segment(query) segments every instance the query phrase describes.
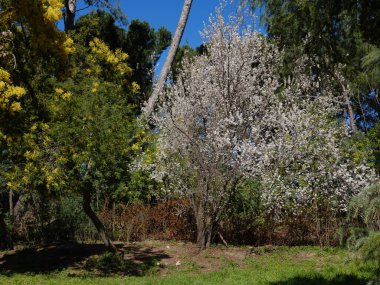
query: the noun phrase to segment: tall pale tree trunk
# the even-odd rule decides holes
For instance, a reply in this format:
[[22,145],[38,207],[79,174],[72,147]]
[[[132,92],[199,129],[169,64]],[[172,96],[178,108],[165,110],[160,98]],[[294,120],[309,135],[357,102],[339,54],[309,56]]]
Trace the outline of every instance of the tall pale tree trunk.
[[357,128],[354,115],[355,116],[350,97],[350,89],[346,81],[338,70],[334,73],[334,78],[338,81],[342,89],[343,94],[349,118],[349,122],[351,130],[353,134],[357,133]]
[[351,129],[353,134],[357,133],[357,128],[355,120],[354,113],[349,95],[347,91],[344,91],[344,94],[347,108],[350,124]]
[[147,118],[152,114],[155,105],[159,95],[165,83],[167,77],[170,71],[173,61],[181,40],[187,21],[193,0],[185,0],[183,6],[181,15],[173,38],[171,44],[168,54],[166,58],[162,69],[157,83],[154,87],[153,91],[148,101],[144,111]]
[[76,11],[76,0],[65,0],[65,15],[64,20],[65,32],[67,32],[72,29],[74,28],[74,24]]

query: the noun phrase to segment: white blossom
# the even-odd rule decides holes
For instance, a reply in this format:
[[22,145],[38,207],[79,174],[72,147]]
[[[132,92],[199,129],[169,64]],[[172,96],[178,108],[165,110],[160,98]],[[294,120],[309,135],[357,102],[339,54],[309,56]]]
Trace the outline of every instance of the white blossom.
[[[162,102],[154,116],[154,122],[159,128],[159,153],[153,176],[158,179],[169,178],[169,189],[190,197],[197,216],[201,210],[205,219],[218,219],[241,182],[248,178],[258,179],[265,187],[264,198],[269,208],[279,212],[287,207],[289,200],[294,207],[309,205],[320,195],[332,200],[337,210],[345,210],[350,197],[369,184],[374,174],[365,164],[355,165],[340,150],[342,140],[347,136],[345,128],[336,118],[340,108],[334,102],[332,92],[311,75],[302,59],[293,76],[282,83],[278,71],[281,65],[281,52],[263,36],[242,26],[239,18],[230,18],[230,23],[226,24],[224,19],[219,13],[204,32],[207,52],[183,63],[183,68],[176,82],[169,87]],[[198,231],[200,225],[197,219]]]

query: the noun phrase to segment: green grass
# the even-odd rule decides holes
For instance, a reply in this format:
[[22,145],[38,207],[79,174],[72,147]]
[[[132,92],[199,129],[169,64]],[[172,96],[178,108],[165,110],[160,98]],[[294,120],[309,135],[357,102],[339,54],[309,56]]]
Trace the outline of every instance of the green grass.
[[199,273],[197,265],[192,264],[194,271],[190,269],[182,271],[175,269],[169,270],[169,276],[163,277],[158,275],[138,277],[97,277],[84,275],[80,277],[69,277],[69,270],[64,270],[55,273],[31,275],[21,274],[12,274],[8,276],[0,275],[0,284],[18,284],[22,285],[31,284],[71,285],[100,284],[104,285],[133,284],[171,284],[175,285],[188,284],[233,284],[288,285],[348,285],[365,284],[372,277],[370,272],[363,266],[352,261],[348,252],[342,249],[330,248],[323,249],[312,247],[294,247],[292,248],[275,248],[269,251],[265,250],[257,251],[254,255],[246,257],[244,266],[239,267],[234,264],[227,265],[222,268],[211,273]]

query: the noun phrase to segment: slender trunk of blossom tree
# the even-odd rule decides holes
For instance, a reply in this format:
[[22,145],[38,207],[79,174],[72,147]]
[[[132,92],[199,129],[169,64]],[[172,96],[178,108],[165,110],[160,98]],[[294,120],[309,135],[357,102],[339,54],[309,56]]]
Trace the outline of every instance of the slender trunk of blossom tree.
[[[211,194],[211,192],[215,192],[216,189],[207,189],[208,186],[204,188],[199,188],[198,195],[192,195],[190,199],[196,222],[197,230],[197,245],[202,251],[210,246],[216,228],[220,217],[227,207],[238,188],[241,178],[238,174],[237,178],[231,173],[225,176],[231,175],[232,179],[226,179],[219,195]],[[209,192],[211,196],[204,194]]]
[[202,250],[203,250],[209,247],[211,243],[211,239],[213,231],[212,225],[206,222],[202,216],[197,216],[196,221],[197,219],[197,246]]
[[212,229],[212,218],[207,215],[204,210],[204,206],[198,205],[194,210],[197,228],[197,246],[202,250],[206,249],[210,245],[211,241]]
[[112,241],[108,235],[106,230],[103,224],[98,217],[91,207],[91,192],[87,190],[82,191],[83,203],[83,209],[85,213],[90,219],[91,221],[94,225],[100,237],[104,243],[107,248],[108,249],[113,252],[116,252],[117,250],[115,246],[112,242]]
[[65,13],[64,20],[65,32],[67,32],[72,29],[74,28],[74,24],[76,11],[76,0],[65,0]]
[[167,56],[160,74],[158,81],[154,87],[153,91],[149,99],[145,108],[145,114],[148,119],[153,111],[155,105],[159,95],[165,83],[167,77],[170,71],[175,55],[180,43],[187,21],[193,0],[185,0],[180,18]]

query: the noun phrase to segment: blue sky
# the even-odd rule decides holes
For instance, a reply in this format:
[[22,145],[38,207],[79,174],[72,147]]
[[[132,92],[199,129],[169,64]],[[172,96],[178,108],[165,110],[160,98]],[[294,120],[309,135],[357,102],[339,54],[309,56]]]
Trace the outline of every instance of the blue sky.
[[[135,19],[146,20],[153,28],[157,29],[162,26],[164,26],[174,34],[180,15],[183,4],[183,0],[120,0],[122,10],[127,16],[129,21]],[[203,23],[208,21],[210,14],[215,12],[215,7],[219,5],[219,0],[194,0],[184,34],[182,40],[182,44],[187,43],[193,47],[199,46],[202,42],[199,31],[203,30]],[[83,2],[83,0],[78,0],[77,9],[80,9],[87,6]],[[236,8],[236,4],[232,4],[231,6],[228,6],[226,13],[232,12]],[[86,9],[79,12],[76,18],[88,13],[91,9]]]
[[[165,27],[174,34],[181,12],[183,4],[183,0],[120,0],[122,10],[130,21],[134,19],[144,20],[148,22],[153,28],[157,29],[163,26]],[[204,23],[208,21],[210,15],[215,13],[215,7],[219,6],[220,0],[194,0],[191,9],[187,24],[182,38],[181,45],[188,44],[193,47],[196,47],[203,43],[199,32],[203,30]],[[83,0],[78,0],[77,5],[77,10],[81,10],[76,14],[76,19],[90,12],[93,7],[82,10],[80,9],[87,7]],[[237,6],[239,0],[235,0],[233,4],[228,5],[225,12],[226,15],[233,13]],[[162,55],[156,67],[156,73],[160,72],[159,71],[167,54],[166,50]],[[259,27],[259,18],[256,23],[259,30],[264,31],[264,29]],[[59,27],[63,30],[63,22],[59,23]],[[110,0],[112,4],[116,0]]]
[[[137,18],[143,20],[145,20],[150,23],[152,27],[157,28],[164,26],[174,34],[180,15],[183,4],[183,0],[142,0],[134,1],[124,0],[122,6],[123,11],[125,12],[129,19],[133,19]],[[192,46],[197,46],[202,43],[200,38],[199,31],[203,29],[203,22],[207,20],[209,16],[214,10],[215,6],[218,5],[219,0],[194,0],[190,13],[187,25],[183,36],[182,43],[188,43]]]

